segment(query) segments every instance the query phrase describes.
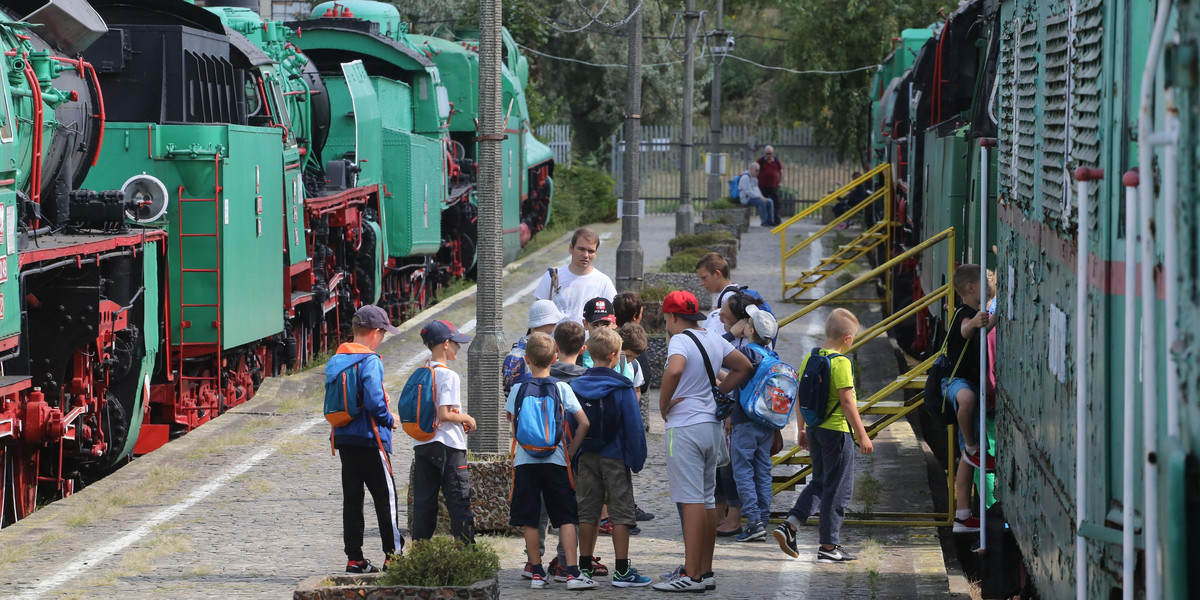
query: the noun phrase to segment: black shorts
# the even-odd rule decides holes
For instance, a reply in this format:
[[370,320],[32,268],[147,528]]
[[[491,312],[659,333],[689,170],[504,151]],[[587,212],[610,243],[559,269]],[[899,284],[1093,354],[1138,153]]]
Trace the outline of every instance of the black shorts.
[[565,524],[578,524],[578,512],[575,492],[572,487],[566,467],[554,464],[539,463],[522,465],[515,467],[512,495],[510,506],[510,524],[514,526],[538,527],[542,503],[545,502],[547,514],[552,525],[557,529]]

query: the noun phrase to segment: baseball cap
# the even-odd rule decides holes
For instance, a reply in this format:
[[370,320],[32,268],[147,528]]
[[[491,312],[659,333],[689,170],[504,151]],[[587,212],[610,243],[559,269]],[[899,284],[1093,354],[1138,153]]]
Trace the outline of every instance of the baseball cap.
[[530,307],[529,312],[529,327],[530,329],[552,324],[556,324],[567,318],[551,300],[536,300]]
[[616,319],[613,310],[611,301],[602,297],[598,297],[590,300],[584,305],[583,314],[585,320],[589,323],[593,323],[603,321],[615,323]]
[[387,314],[381,307],[373,305],[365,305],[356,312],[352,319],[352,326],[376,329],[382,329],[393,334],[398,334],[399,330],[392,325]]
[[776,318],[769,312],[754,305],[746,306],[746,311],[749,316],[755,332],[763,338],[768,339],[774,338],[778,331],[778,326]]
[[431,346],[436,345],[448,340],[454,341],[460,343],[466,343],[471,341],[471,337],[460,333],[452,323],[444,320],[433,320],[426,324],[420,332],[423,343],[427,346]]
[[690,292],[682,290],[676,290],[669,293],[664,299],[661,306],[661,312],[665,314],[673,314],[678,317],[694,321],[701,321],[706,319],[706,315],[700,312],[699,304],[694,294]]

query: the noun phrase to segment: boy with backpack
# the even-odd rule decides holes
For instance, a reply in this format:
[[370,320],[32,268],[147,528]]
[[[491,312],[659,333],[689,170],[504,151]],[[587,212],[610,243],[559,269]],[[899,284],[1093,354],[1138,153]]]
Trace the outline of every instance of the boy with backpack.
[[[730,466],[741,503],[741,514],[746,517],[746,529],[734,539],[740,543],[764,539],[769,524],[772,495],[771,455],[770,449],[778,429],[760,422],[762,417],[756,412],[757,394],[769,395],[773,411],[767,417],[782,417],[782,424],[786,424],[792,405],[785,396],[787,383],[777,387],[755,385],[763,377],[770,377],[772,365],[779,364],[777,355],[766,347],[777,331],[777,322],[771,313],[760,309],[746,294],[738,294],[721,308],[722,321],[732,322],[730,330],[740,351],[751,361],[754,371],[738,391],[739,401],[729,419],[731,462]],[[779,370],[784,378],[795,382],[795,373],[784,363]],[[734,313],[734,306],[744,306],[738,314]]]
[[529,371],[524,358],[528,335],[534,332],[553,334],[558,323],[564,321],[566,317],[551,300],[536,300],[529,308],[529,321],[527,334],[514,343],[502,364],[502,382],[505,393],[509,392],[513,385],[529,377]]
[[[874,449],[857,408],[852,363],[843,354],[852,346],[859,327],[859,321],[851,311],[839,308],[832,311],[826,321],[824,345],[804,358],[801,369],[802,375],[799,403],[802,408],[806,405],[805,393],[811,393],[819,404],[821,396],[813,390],[826,391],[822,415],[802,415],[808,426],[800,426],[797,442],[802,449],[809,449],[812,462],[812,478],[799,495],[786,521],[775,529],[774,535],[784,553],[794,558],[799,557],[795,531],[819,508],[820,514],[817,562],[834,563],[852,561],[858,558],[845,552],[840,545],[840,528],[853,492],[854,439],[851,430],[857,435],[861,453],[869,455]],[[811,385],[814,380],[825,383]]]
[[616,371],[622,352],[622,340],[615,331],[605,329],[594,332],[589,342],[596,365],[570,384],[591,424],[580,446],[577,493],[580,525],[579,541],[580,551],[579,561],[582,572],[590,577],[594,574],[592,562],[602,506],[607,502],[616,562],[611,583],[617,587],[642,587],[650,584],[650,578],[639,574],[630,564],[628,555],[630,531],[637,524],[632,483],[628,471],[639,472],[644,465],[646,457],[646,440],[639,407],[632,383]]
[[[467,459],[466,435],[476,428],[476,421],[461,409],[460,376],[445,364],[457,358],[461,345],[470,341],[472,337],[461,334],[453,324],[441,319],[428,322],[420,332],[423,343],[430,349],[432,356],[409,380],[401,397],[399,411],[407,432],[414,437],[413,500],[413,540],[431,539],[437,524],[439,490],[443,493],[450,520],[452,538],[474,544],[474,522],[471,504],[471,491]],[[407,419],[415,402],[418,409],[417,414],[434,412],[436,416],[431,428],[427,422],[414,424]]]
[[[533,377],[514,387],[508,396],[505,407],[506,416],[513,425],[513,454],[514,476],[510,501],[510,525],[523,527],[532,589],[543,589],[549,585],[550,579],[541,564],[538,529],[540,508],[544,505],[553,526],[558,530],[564,551],[568,590],[595,589],[596,583],[579,569],[577,562],[577,537],[578,509],[568,458],[575,455],[591,424],[570,387],[549,377],[550,367],[556,356],[554,341],[547,334],[535,333],[530,336],[526,346],[526,360]],[[567,413],[572,414],[578,423],[578,430],[568,443]]]
[[388,410],[386,393],[384,389],[382,360],[374,351],[383,341],[385,332],[398,333],[383,309],[369,304],[358,310],[352,319],[353,341],[341,344],[326,366],[326,393],[325,412],[332,425],[331,445],[340,455],[342,471],[344,549],[348,559],[346,573],[372,573],[380,570],[364,557],[362,550],[364,527],[364,485],[370,492],[376,512],[385,557],[402,553],[404,541],[397,527],[398,509],[390,462],[392,429],[396,427],[394,417]]
[[[731,282],[731,271],[727,260],[718,252],[709,252],[698,261],[695,268],[702,285],[712,296],[712,307],[705,322],[705,329],[725,335],[726,340],[733,341],[733,337],[729,334],[720,319],[721,309],[726,301],[734,295],[740,293],[750,296],[760,308],[774,315],[770,305],[764,300],[759,292]],[[774,347],[775,341],[773,337],[767,347]]]

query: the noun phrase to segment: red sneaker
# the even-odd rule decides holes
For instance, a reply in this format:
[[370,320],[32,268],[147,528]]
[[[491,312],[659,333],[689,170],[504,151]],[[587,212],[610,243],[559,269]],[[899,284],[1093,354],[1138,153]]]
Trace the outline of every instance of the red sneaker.
[[[980,460],[979,451],[978,449],[973,453],[969,454],[963,453],[963,461],[972,467],[977,469],[980,468]],[[984,465],[986,472],[994,472],[995,468],[995,460],[993,455],[987,454]]]
[[569,576],[565,568],[560,565],[556,556],[552,560],[547,571],[547,577],[552,578],[555,582],[564,583],[568,581]]
[[613,527],[609,519],[603,519],[598,527],[598,534],[603,535],[611,535],[613,531]]
[[978,533],[980,530],[980,523],[979,518],[973,515],[965,519],[960,519],[956,517],[954,520],[953,533]]

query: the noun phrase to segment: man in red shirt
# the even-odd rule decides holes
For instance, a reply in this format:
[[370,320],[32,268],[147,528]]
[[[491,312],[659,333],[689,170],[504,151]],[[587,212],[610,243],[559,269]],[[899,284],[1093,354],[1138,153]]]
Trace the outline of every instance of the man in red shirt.
[[764,150],[764,156],[756,161],[760,168],[760,172],[758,176],[759,186],[763,196],[772,199],[777,210],[780,206],[779,188],[782,177],[782,164],[775,156],[773,146],[767,145]]

